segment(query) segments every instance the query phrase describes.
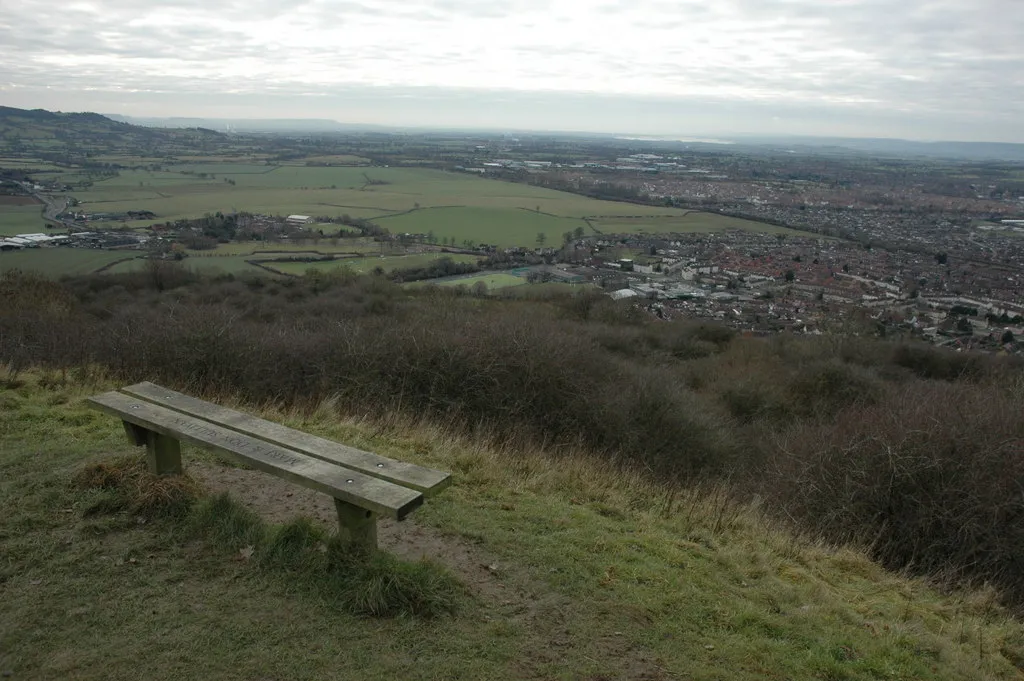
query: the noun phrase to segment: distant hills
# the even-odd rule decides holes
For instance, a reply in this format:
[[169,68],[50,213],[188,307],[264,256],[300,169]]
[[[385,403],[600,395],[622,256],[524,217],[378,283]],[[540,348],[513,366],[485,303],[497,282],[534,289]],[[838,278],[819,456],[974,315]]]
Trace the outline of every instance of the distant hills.
[[197,150],[212,151],[227,146],[232,139],[228,136],[212,130],[198,129],[171,129],[149,128],[116,121],[100,114],[53,112],[40,109],[28,110],[0,106],[0,156],[31,157],[59,163],[76,164],[101,162],[103,155],[123,157],[159,157]]
[[[329,119],[253,119],[186,117],[137,117],[115,114],[50,112],[42,109],[28,110],[0,106],[0,144],[14,133],[32,138],[45,137],[67,139],[69,132],[117,137],[126,142],[182,142],[199,135],[211,142],[230,133],[255,134],[387,132],[408,132],[409,128],[396,128],[367,124],[349,124]],[[898,139],[794,136],[745,136],[732,136],[727,140],[734,151],[817,154],[858,155],[898,158],[925,158],[1024,163],[1024,144],[945,141],[923,142]],[[677,137],[623,138],[611,135],[575,133],[537,133],[555,136],[631,139],[670,145],[684,143]],[[723,146],[694,138],[687,146],[721,150]],[[466,131],[467,136],[486,134],[480,130]],[[416,132],[429,133],[429,129],[421,128]],[[447,133],[459,132],[448,128]]]
[[[0,134],[22,131],[30,131],[36,136],[45,136],[47,132],[52,135],[59,132],[65,135],[69,133],[111,133],[122,135],[145,137],[177,137],[181,135],[180,131],[163,130],[144,127],[113,119],[107,116],[96,113],[53,112],[41,109],[29,110],[0,106]],[[201,134],[220,136],[215,130],[199,130]]]
[[75,113],[53,112],[41,109],[27,110],[3,106],[0,106],[0,134],[25,129],[41,133],[58,131],[77,130],[93,132],[127,132],[131,126],[116,122],[97,113]]
[[117,114],[104,114],[108,119],[140,126],[166,128],[205,128],[222,132],[255,133],[334,132],[359,131],[385,131],[389,129],[383,126],[369,125],[345,124],[329,119],[247,119],[225,118],[173,117],[135,117]]

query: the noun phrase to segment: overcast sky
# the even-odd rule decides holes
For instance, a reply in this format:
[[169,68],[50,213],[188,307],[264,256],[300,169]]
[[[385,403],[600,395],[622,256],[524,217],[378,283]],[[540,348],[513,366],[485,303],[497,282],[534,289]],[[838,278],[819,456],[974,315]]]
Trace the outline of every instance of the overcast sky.
[[0,15],[0,105],[136,115],[259,118],[329,118],[350,123],[567,130],[691,136],[724,136],[747,133],[837,135],[1024,142],[1024,0],[69,0],[3,0]]

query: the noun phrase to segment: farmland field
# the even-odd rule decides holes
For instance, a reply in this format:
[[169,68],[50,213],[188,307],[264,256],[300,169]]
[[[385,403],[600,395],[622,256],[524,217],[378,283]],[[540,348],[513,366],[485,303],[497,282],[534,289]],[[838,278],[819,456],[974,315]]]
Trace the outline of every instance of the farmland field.
[[765,232],[770,234],[807,235],[797,230],[711,213],[692,211],[678,217],[641,217],[635,218],[613,217],[591,220],[595,229],[603,233],[638,233],[655,234],[716,232],[735,229]]
[[223,255],[254,255],[259,258],[264,258],[303,252],[325,254],[340,253],[344,254],[355,253],[366,253],[379,254],[381,244],[366,238],[338,239],[335,245],[328,239],[312,240],[288,243],[280,242],[248,241],[218,244],[217,248],[213,250],[189,251],[190,255],[197,257],[215,257]]
[[[91,273],[104,266],[116,261],[137,256],[139,252],[127,251],[114,251],[68,248],[39,248],[12,252],[0,252],[0,273],[16,269],[36,272],[49,276],[71,275]],[[131,266],[126,264],[126,268]]]
[[[146,209],[156,214],[156,220],[128,222],[137,227],[210,213],[238,211],[284,215],[295,213],[316,216],[350,216],[375,220],[393,232],[434,233],[438,238],[508,246],[533,246],[540,231],[546,235],[548,245],[558,245],[562,234],[582,226],[588,234],[594,234],[581,218],[588,217],[600,232],[650,232],[717,231],[729,228],[776,232],[781,229],[754,222],[670,208],[605,201],[533,186],[432,169],[399,167],[272,165],[252,161],[243,163],[193,163],[162,166],[161,170],[122,170],[117,177],[95,178],[93,185],[72,192],[87,212],[120,212]],[[66,177],[74,185],[79,178]]]
[[539,233],[544,233],[550,245],[559,245],[562,233],[583,227],[589,234],[593,234],[581,219],[558,217],[533,211],[510,208],[453,207],[423,209],[397,216],[381,218],[376,221],[394,233],[423,233],[432,232],[439,238],[454,238],[457,244],[469,239],[474,243],[486,243],[500,246],[533,245]]
[[[442,286],[451,287],[463,285],[470,287],[481,281],[486,284],[489,290],[524,285],[528,284],[527,279],[506,273],[493,273],[472,276],[454,279],[447,279],[441,282],[437,282],[437,285]],[[428,284],[432,282],[416,282],[420,284]]]
[[597,286],[591,283],[544,282],[528,284],[524,286],[512,286],[502,289],[502,296],[509,297],[535,299],[542,299],[548,296],[563,294],[568,294],[599,290]]
[[347,266],[354,272],[361,274],[369,273],[377,267],[381,267],[386,272],[390,272],[396,269],[401,269],[425,266],[442,258],[449,258],[458,263],[475,263],[480,258],[472,255],[433,252],[427,253],[393,256],[355,258],[318,262],[265,262],[266,266],[290,274],[304,274],[308,269],[329,270]]
[[[187,269],[206,274],[228,273],[233,274],[246,273],[258,273],[266,271],[247,263],[247,260],[254,259],[249,256],[234,255],[226,256],[204,257],[190,257],[181,261],[181,265]],[[122,273],[136,270],[145,266],[146,260],[140,259],[119,263],[106,271],[113,273]]]
[[60,170],[61,168],[48,162],[37,159],[5,158],[0,158],[0,167],[7,168],[16,168],[24,170],[47,171],[53,171]]
[[345,165],[350,165],[354,164],[358,165],[371,163],[369,159],[359,156],[344,154],[336,154],[334,155],[314,156],[303,159],[303,162],[340,164]]
[[0,236],[9,236],[22,233],[37,233],[46,231],[45,224],[41,216],[42,206],[38,204],[31,205],[0,205]]

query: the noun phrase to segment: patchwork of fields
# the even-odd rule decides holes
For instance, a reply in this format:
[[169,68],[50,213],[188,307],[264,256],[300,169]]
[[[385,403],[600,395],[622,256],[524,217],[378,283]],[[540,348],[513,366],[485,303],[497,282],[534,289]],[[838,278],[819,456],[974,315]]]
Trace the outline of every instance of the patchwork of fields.
[[543,188],[432,169],[355,166],[270,165],[264,162],[252,161],[238,163],[220,162],[160,166],[161,170],[122,170],[116,177],[86,176],[78,170],[39,174],[71,184],[85,212],[153,211],[157,219],[127,223],[137,227],[209,213],[239,211],[285,215],[296,213],[317,216],[347,215],[376,220],[393,232],[432,233],[438,238],[508,246],[533,246],[541,232],[550,246],[559,243],[563,234],[582,226],[587,234],[620,232],[655,233],[714,231],[733,228],[772,232],[790,231],[749,221],[670,208],[604,201]]
[[[205,273],[267,273],[267,269],[251,264],[256,261],[270,269],[284,274],[301,276],[311,269],[326,271],[345,267],[359,274],[367,274],[379,267],[385,272],[401,269],[422,267],[442,258],[449,258],[458,263],[474,263],[480,260],[477,256],[436,252],[388,256],[370,255],[318,262],[276,262],[272,260],[311,251],[309,248],[275,248],[274,252],[255,250],[252,244],[230,244],[233,248],[191,256],[181,262],[183,267]],[[110,251],[70,248],[43,248],[0,253],[0,273],[14,269],[37,272],[49,276],[85,274],[101,270],[112,273],[122,273],[137,270],[147,265],[142,252],[128,250]],[[317,249],[322,253],[330,253],[331,249]],[[526,281],[516,278],[518,284]]]
[[[506,246],[534,246],[542,234],[546,246],[560,245],[563,234],[582,229],[584,234],[712,232],[733,229],[781,233],[793,230],[719,215],[599,200],[543,188],[430,169],[347,166],[270,165],[255,158],[239,162],[200,162],[159,166],[161,170],[123,170],[113,177],[41,166],[39,176],[70,184],[84,212],[152,211],[158,218],[127,223],[135,227],[218,212],[243,211],[283,215],[295,213],[336,217],[344,214],[374,220],[394,233],[432,234],[438,241]],[[384,255],[383,259],[354,258],[320,263],[277,263],[271,266],[289,274],[301,274],[308,270],[347,266],[358,272],[421,266],[438,254],[393,258],[377,243],[361,239],[324,239],[304,244],[223,244],[214,252],[192,253],[185,265],[199,270],[230,272],[261,271],[246,260],[273,258],[259,250]],[[132,255],[123,253],[47,249],[33,252],[3,254],[0,271],[16,267],[53,274],[89,272]],[[20,205],[10,201],[0,205],[0,236],[45,231],[40,205]],[[524,281],[516,279],[482,279],[491,289]],[[109,269],[119,273],[141,265],[129,260]],[[455,256],[455,261],[474,261],[473,256]],[[339,228],[333,225],[323,231],[333,233]]]
[[358,274],[367,274],[379,267],[385,272],[390,272],[397,269],[402,269],[422,267],[443,258],[448,258],[458,263],[474,263],[480,260],[477,256],[436,252],[418,254],[353,258],[316,262],[265,262],[266,266],[284,273],[300,275],[311,269],[327,271],[343,267],[347,268]]
[[476,243],[486,243],[501,246],[534,246],[539,233],[544,233],[548,244],[556,246],[561,242],[561,235],[582,226],[588,235],[594,234],[581,218],[559,217],[546,213],[514,208],[465,206],[461,207],[443,207],[422,209],[399,215],[381,218],[376,221],[393,233],[432,233],[439,238],[453,238],[457,244],[467,240]]

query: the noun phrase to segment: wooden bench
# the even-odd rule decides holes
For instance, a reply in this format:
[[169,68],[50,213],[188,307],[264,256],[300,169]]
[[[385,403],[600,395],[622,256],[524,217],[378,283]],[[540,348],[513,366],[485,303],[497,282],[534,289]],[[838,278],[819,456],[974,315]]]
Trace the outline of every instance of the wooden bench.
[[149,469],[155,474],[181,474],[180,441],[223,452],[255,468],[334,497],[342,535],[347,541],[371,551],[377,547],[377,517],[383,515],[400,521],[424,502],[424,497],[438,492],[451,482],[450,474],[376,455],[179,393],[148,382],[91,397],[87,401],[93,407],[122,419],[126,433],[135,445],[147,447]]

